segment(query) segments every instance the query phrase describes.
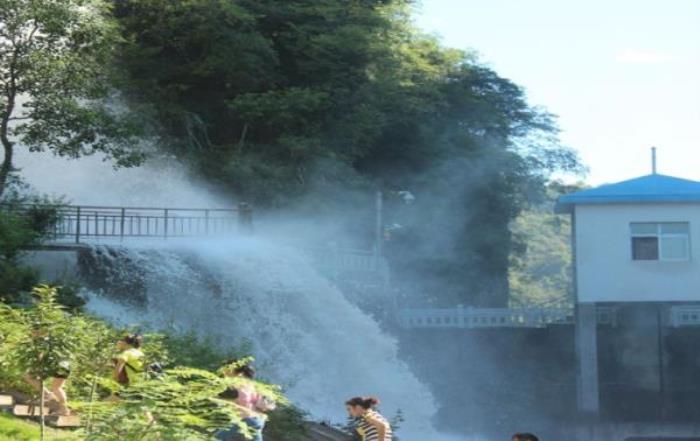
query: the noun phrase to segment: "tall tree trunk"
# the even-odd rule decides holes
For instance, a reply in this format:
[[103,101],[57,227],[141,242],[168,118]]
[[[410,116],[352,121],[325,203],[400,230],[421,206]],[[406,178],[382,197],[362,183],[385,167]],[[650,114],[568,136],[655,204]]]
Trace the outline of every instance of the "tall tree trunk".
[[13,160],[14,146],[9,137],[9,124],[15,109],[17,90],[15,65],[18,54],[18,49],[15,49],[11,62],[9,82],[5,84],[4,92],[6,100],[5,107],[0,115],[2,115],[0,122],[0,142],[2,143],[4,154],[3,162],[0,166],[0,201],[6,189],[9,176],[13,169]]
[[1,200],[6,188],[9,176],[13,168],[13,144],[9,140],[5,134],[4,129],[2,135],[2,143],[4,151],[4,158],[2,164],[0,167],[0,200]]
[[0,121],[0,142],[2,143],[4,154],[3,162],[0,166],[0,200],[5,191],[10,173],[13,169],[13,159],[14,147],[9,138],[9,122],[14,110],[15,104],[14,76],[12,77],[10,84],[7,86],[5,91],[7,99],[6,105]]

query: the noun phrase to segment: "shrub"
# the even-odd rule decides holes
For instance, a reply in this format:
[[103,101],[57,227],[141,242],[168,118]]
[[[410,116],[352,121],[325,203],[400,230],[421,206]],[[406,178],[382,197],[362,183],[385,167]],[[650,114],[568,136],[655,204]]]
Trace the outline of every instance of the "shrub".
[[[163,375],[124,387],[117,384],[111,377],[116,341],[125,333],[103,321],[79,312],[70,312],[57,302],[58,290],[54,287],[40,286],[33,289],[33,304],[18,308],[0,302],[0,389],[22,387],[25,372],[44,381],[53,376],[56,362],[71,360],[69,392],[71,406],[82,413],[85,426],[82,432],[87,440],[112,440],[145,441],[165,439],[174,440],[208,440],[219,429],[239,425],[244,434],[246,429],[233,405],[217,397],[229,387],[239,387],[247,378],[221,376],[214,368],[221,365],[221,360],[236,351],[222,351],[208,339],[202,339],[192,334],[177,335],[145,334],[146,344],[143,349],[148,356],[147,362],[158,361],[175,366],[164,370]],[[273,413],[271,434],[284,434],[284,441],[301,441],[303,433],[303,414],[289,406],[278,386],[255,381],[256,390],[268,399],[282,405],[282,409]],[[185,366],[191,360],[197,367]]]

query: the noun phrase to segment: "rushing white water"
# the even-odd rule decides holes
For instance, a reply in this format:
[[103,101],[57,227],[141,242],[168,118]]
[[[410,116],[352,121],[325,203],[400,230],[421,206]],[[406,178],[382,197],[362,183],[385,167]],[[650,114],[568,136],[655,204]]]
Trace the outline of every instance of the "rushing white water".
[[[146,321],[154,328],[173,325],[183,330],[189,329],[215,336],[234,346],[240,346],[250,342],[263,376],[286,386],[289,398],[316,417],[343,423],[344,401],[351,396],[373,394],[382,398],[382,411],[392,417],[400,408],[406,418],[402,432],[404,440],[439,440],[430,422],[436,410],[430,393],[398,358],[396,342],[382,332],[375,322],[346,299],[343,294],[315,271],[308,261],[294,250],[278,246],[257,238],[239,238],[226,241],[173,245],[156,249],[133,247],[119,249],[140,271],[140,275],[146,283],[148,299],[145,310],[125,308],[106,301],[104,297],[94,296],[88,307],[98,314],[130,324]],[[119,263],[115,262],[115,271],[119,271]]]
[[[398,358],[396,341],[382,331],[374,320],[355,306],[341,291],[320,274],[302,254],[273,238],[230,237],[225,240],[120,245],[116,253],[127,258],[133,265],[126,265],[112,254],[113,261],[103,258],[99,263],[113,272],[128,272],[138,267],[138,274],[121,274],[120,278],[141,277],[148,303],[142,308],[131,307],[95,293],[90,296],[89,308],[101,316],[123,324],[143,323],[157,328],[165,326],[212,335],[233,346],[250,344],[264,378],[285,386],[291,400],[316,418],[344,422],[344,400],[355,395],[378,395],[382,400],[382,410],[391,418],[400,408],[405,418],[400,434],[403,441],[437,441],[455,438],[437,433],[431,423],[436,407],[431,393]],[[175,165],[116,171],[97,158],[68,161],[45,154],[29,154],[18,157],[23,176],[39,191],[67,196],[73,203],[103,205],[197,206],[228,205],[192,184],[188,174]],[[276,224],[285,225],[283,216]]]

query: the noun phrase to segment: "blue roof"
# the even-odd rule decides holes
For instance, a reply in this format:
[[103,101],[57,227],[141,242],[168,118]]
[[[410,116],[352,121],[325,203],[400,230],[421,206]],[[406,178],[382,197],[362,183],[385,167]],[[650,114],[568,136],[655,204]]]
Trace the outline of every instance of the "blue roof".
[[579,204],[603,204],[636,203],[675,202],[700,202],[700,182],[658,174],[652,174],[633,179],[606,185],[561,196],[558,200],[555,210],[560,213],[573,211],[573,206]]

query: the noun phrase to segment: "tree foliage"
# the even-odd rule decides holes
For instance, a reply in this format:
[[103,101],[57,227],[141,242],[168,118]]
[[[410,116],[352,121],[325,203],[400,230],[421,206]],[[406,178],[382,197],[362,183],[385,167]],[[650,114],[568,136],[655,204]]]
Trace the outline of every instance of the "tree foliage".
[[0,299],[9,302],[20,302],[37,282],[38,276],[36,271],[22,262],[21,257],[27,249],[40,243],[46,236],[56,221],[57,215],[56,208],[60,202],[37,196],[20,192],[14,185],[0,201]]
[[[470,54],[442,46],[439,41],[418,31],[411,21],[411,2],[404,0],[324,0],[315,2],[258,0],[169,2],[165,0],[124,0],[115,9],[125,40],[121,59],[130,76],[127,94],[134,102],[154,105],[170,151],[200,170],[202,174],[243,198],[263,206],[287,206],[312,199],[314,209],[345,213],[360,221],[357,199],[350,199],[351,189],[365,192],[375,186],[388,192],[408,189],[418,196],[416,213],[399,223],[411,227],[403,246],[414,250],[412,260],[394,259],[395,272],[421,275],[419,285],[406,283],[416,291],[429,292],[429,284],[439,284],[446,301],[497,305],[505,303],[511,239],[508,226],[530,198],[542,192],[547,176],[554,170],[579,170],[576,154],[557,143],[555,117],[528,105],[523,90],[481,63]],[[479,299],[466,292],[483,292]],[[401,249],[396,256],[407,257]]]
[[554,214],[554,205],[560,195],[573,191],[574,188],[551,182],[547,187],[546,195],[543,201],[529,207],[518,215],[511,226],[515,243],[511,257],[511,265],[509,277],[511,289],[511,305],[518,307],[571,307],[574,301],[573,294],[571,235],[571,226],[569,216]]
[[111,100],[112,88],[113,50],[119,38],[117,28],[109,16],[107,4],[99,0],[0,0],[0,140],[5,154],[0,169],[0,196],[2,196],[13,168],[14,149],[19,146],[35,151],[49,150],[58,155],[75,158],[99,152],[123,165],[131,165],[138,161],[140,155],[133,147],[139,144],[134,135],[138,127],[126,111],[119,111]]
[[18,315],[11,314],[19,319],[18,323],[22,327],[23,334],[13,352],[13,357],[17,357],[17,361],[29,375],[43,381],[53,377],[59,364],[64,361],[70,361],[79,344],[77,323],[66,314],[60,304],[56,301],[57,293],[55,289],[44,285],[34,289],[33,293],[36,298],[35,306],[24,310]]
[[[239,377],[227,377],[216,371],[180,365],[180,360],[193,358],[182,349],[171,357],[167,344],[182,341],[180,337],[170,338],[157,334],[146,334],[147,345],[143,349],[148,355],[147,362],[156,360],[170,365],[161,376],[153,377],[144,372],[145,379],[126,387],[119,386],[111,377],[115,343],[123,333],[101,321],[79,313],[69,313],[56,301],[57,291],[54,287],[40,286],[34,289],[35,303],[29,308],[15,308],[0,302],[0,388],[21,387],[25,373],[42,380],[51,379],[59,362],[70,361],[72,366],[69,384],[69,395],[72,408],[80,412],[85,426],[82,431],[85,439],[141,441],[166,439],[209,440],[218,429],[239,425],[245,434],[247,429],[233,405],[219,398],[219,394],[230,387],[240,387],[242,382],[250,380]],[[289,404],[278,386],[255,382],[255,389],[269,400],[285,407]],[[287,427],[298,433],[301,427],[292,428],[299,422],[300,415],[294,413],[292,418],[287,418]],[[248,359],[241,359],[238,363],[252,362]],[[289,409],[280,415],[288,415]],[[208,352],[199,349],[200,354]]]
[[[509,224],[532,199],[542,196],[547,178],[553,171],[580,171],[576,155],[558,142],[555,117],[528,104],[524,90],[481,63],[471,53],[444,47],[436,38],[420,32],[412,22],[411,0],[322,0],[318,1],[230,0],[119,0],[107,7],[99,0],[2,0],[2,73],[4,130],[32,149],[47,148],[67,157],[102,151],[122,164],[133,164],[133,127],[126,112],[110,106],[110,92],[117,87],[129,108],[149,108],[164,149],[228,192],[264,208],[300,206],[354,220],[346,227],[369,237],[371,203],[362,202],[377,188],[389,193],[407,189],[416,195],[415,211],[395,221],[405,227],[401,242],[393,244],[392,266],[399,277],[406,275],[404,290],[423,298],[425,292],[442,292],[442,302],[497,306],[506,304],[512,239]],[[13,141],[5,139],[5,164],[11,164]],[[115,68],[127,76],[116,84],[110,73]],[[15,102],[20,95],[28,98],[20,107]],[[27,118],[10,127],[11,118]]]

